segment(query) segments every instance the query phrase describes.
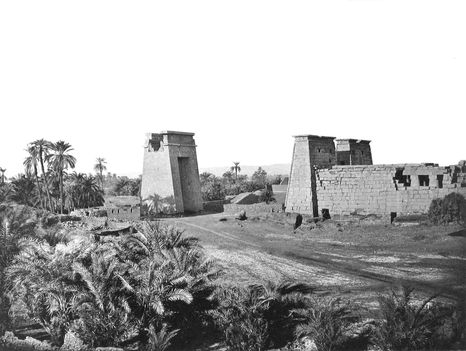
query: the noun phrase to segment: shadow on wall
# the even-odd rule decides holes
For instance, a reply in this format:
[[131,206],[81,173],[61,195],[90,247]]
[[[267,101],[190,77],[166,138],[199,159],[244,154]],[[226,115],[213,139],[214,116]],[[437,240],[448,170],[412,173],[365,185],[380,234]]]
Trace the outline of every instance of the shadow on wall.
[[142,213],[147,215],[150,214],[154,215],[161,214],[176,214],[176,205],[174,196],[172,195],[166,197],[162,197],[158,194],[154,194],[143,200]]

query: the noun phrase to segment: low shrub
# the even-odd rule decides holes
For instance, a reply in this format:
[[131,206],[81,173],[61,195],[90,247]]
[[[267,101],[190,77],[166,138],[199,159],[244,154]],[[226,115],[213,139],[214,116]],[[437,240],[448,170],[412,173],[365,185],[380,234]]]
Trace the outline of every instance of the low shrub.
[[223,334],[224,341],[229,349],[235,351],[260,351],[275,347],[282,347],[293,340],[293,333],[296,323],[291,314],[291,310],[302,308],[306,305],[306,295],[312,292],[312,288],[304,284],[286,283],[276,284],[270,283],[251,285],[247,287],[227,287],[219,290],[216,297],[220,304],[219,308],[213,312],[219,329]]
[[299,323],[296,328],[295,335],[298,340],[303,339],[312,340],[319,351],[358,350],[366,349],[369,338],[369,333],[367,328],[361,330],[355,334],[353,326],[360,320],[359,315],[355,313],[355,309],[350,302],[343,302],[337,298],[314,298],[306,308],[293,311],[293,315]]
[[4,336],[0,337],[0,350],[19,351],[46,351],[59,350],[48,343],[49,342],[40,341],[27,336],[25,340],[21,340],[14,336],[13,332],[5,332]]
[[466,220],[466,200],[463,195],[456,193],[450,193],[442,199],[438,198],[433,200],[429,208],[428,214],[429,220],[435,224],[464,223]]
[[[381,319],[377,324],[373,338],[373,343],[383,351],[399,351],[410,350],[437,349],[446,347],[456,339],[453,313],[455,309],[438,303],[435,295],[416,303],[413,297],[414,288],[402,286],[399,291],[392,289],[391,293],[387,295],[382,295],[378,298],[380,306]],[[444,327],[449,324],[448,328]]]

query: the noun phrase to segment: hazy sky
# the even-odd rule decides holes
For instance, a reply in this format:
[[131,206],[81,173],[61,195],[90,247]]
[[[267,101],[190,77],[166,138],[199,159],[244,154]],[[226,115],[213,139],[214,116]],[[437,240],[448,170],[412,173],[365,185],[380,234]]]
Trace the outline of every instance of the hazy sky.
[[466,91],[466,1],[429,0],[301,1],[220,1],[117,1],[36,1],[0,1],[0,164],[10,177],[21,171],[27,143],[39,138],[68,141],[74,148],[78,171],[91,172],[96,157],[105,157],[112,173],[135,175],[142,173],[144,133],[171,130],[196,132],[199,167],[223,166],[239,160],[244,166],[291,162],[293,134],[312,134],[371,139],[374,163],[437,162],[445,166],[465,159]]

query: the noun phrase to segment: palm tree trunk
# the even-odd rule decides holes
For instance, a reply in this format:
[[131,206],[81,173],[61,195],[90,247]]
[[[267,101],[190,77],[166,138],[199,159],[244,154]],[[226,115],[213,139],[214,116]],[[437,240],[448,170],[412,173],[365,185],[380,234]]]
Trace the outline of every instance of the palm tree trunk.
[[43,158],[42,155],[42,151],[39,155],[39,157],[41,165],[41,170],[44,177],[45,185],[45,189],[49,205],[49,210],[52,211],[53,211],[52,203],[49,190],[48,184],[48,180],[47,175],[45,171]]
[[63,171],[60,170],[59,183],[60,190],[59,188],[60,194],[60,213],[63,214],[64,203],[63,188]]
[[34,173],[39,194],[39,197],[41,208],[44,208],[43,198],[42,197],[42,193],[39,181],[38,173],[36,165],[34,163]]

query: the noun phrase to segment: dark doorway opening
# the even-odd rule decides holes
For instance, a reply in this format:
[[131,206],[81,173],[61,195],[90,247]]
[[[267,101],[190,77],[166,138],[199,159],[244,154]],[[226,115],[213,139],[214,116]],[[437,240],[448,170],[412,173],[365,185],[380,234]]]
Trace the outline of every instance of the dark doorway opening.
[[183,212],[193,212],[197,209],[195,209],[194,197],[193,197],[191,184],[192,182],[190,168],[190,161],[189,157],[178,157],[178,161],[179,175],[181,190],[181,194],[183,206]]
[[395,212],[391,212],[390,215],[390,223],[393,223],[394,219],[397,217],[397,213]]
[[439,188],[443,188],[443,177],[445,176],[441,175],[437,175],[438,187]]
[[331,219],[331,218],[330,214],[329,209],[325,209],[325,208],[321,210],[322,214],[322,217],[324,220]]

